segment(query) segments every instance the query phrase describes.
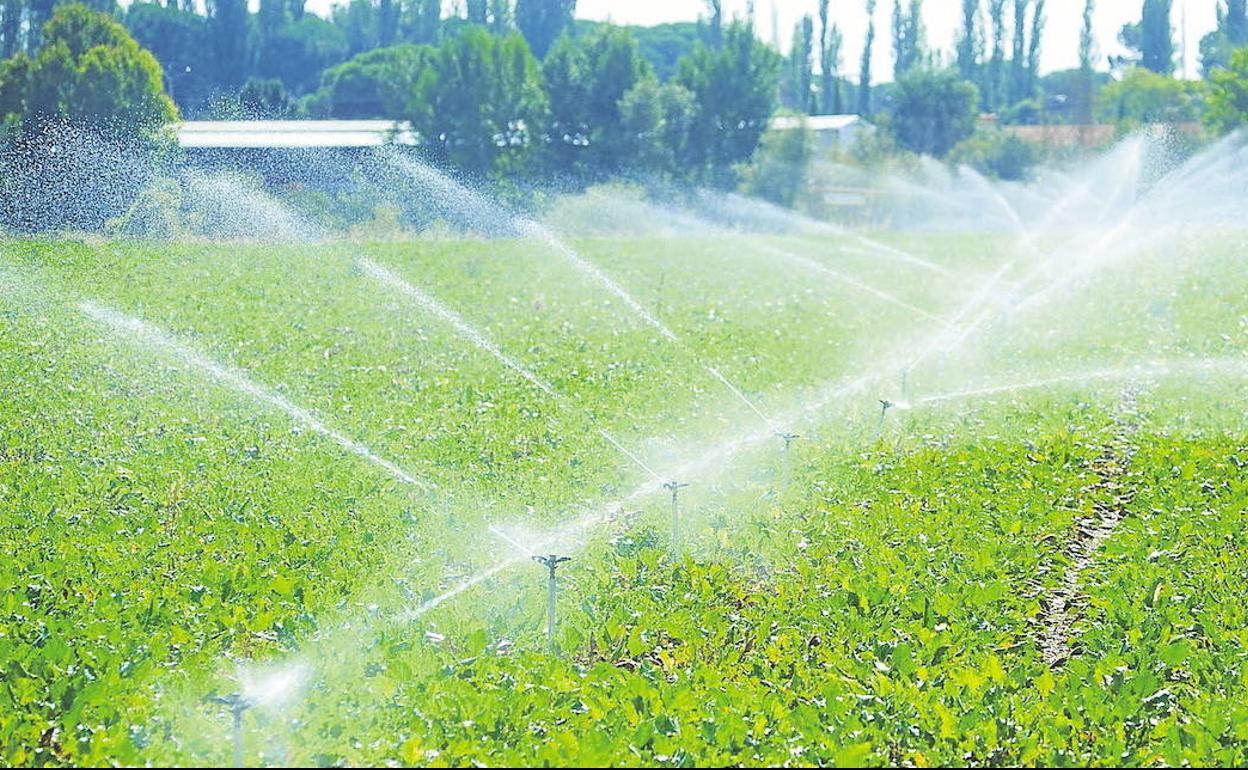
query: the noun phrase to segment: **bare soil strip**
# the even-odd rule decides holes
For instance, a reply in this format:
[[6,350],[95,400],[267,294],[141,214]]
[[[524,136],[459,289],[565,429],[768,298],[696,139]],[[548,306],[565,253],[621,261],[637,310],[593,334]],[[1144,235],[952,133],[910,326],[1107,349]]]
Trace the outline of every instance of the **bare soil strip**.
[[1077,521],[1063,549],[1070,562],[1058,585],[1047,592],[1042,602],[1039,645],[1044,663],[1051,667],[1059,667],[1074,654],[1072,628],[1077,618],[1082,573],[1093,563],[1098,550],[1125,517],[1134,492],[1123,480],[1136,449],[1134,438],[1140,424],[1137,402],[1138,390],[1130,384],[1123,391],[1115,416],[1114,436],[1091,466],[1098,479],[1086,488],[1091,492],[1108,492],[1108,500],[1098,500],[1094,505],[1093,515]]

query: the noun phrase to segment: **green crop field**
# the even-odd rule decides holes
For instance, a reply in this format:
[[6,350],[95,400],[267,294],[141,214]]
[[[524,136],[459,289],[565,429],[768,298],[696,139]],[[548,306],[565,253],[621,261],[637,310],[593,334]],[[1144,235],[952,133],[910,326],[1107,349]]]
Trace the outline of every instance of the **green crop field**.
[[[0,241],[0,705],[0,765],[227,764],[233,761],[231,707],[211,698],[243,692],[242,759],[264,765],[1240,765],[1248,761],[1248,432],[1248,230],[1205,228],[1109,250],[1086,271],[1029,269],[1079,236],[1054,230],[1025,250],[1010,234],[879,232],[887,247],[931,261],[939,270],[888,258],[843,234],[598,236],[570,244],[679,338],[673,341],[539,240],[442,237],[290,245],[61,239]],[[368,273],[365,258],[439,300],[534,377],[509,367],[436,313]],[[546,640],[547,571],[529,553],[572,556],[558,571],[556,650]],[[680,480],[677,543],[667,481]],[[743,390],[757,414],[706,368]],[[786,455],[777,430],[800,434]]]

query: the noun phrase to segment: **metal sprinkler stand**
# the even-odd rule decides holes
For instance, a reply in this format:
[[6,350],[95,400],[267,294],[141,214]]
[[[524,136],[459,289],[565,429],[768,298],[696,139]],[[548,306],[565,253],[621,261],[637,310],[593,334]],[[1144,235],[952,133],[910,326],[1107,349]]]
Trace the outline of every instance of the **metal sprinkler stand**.
[[783,432],[780,432],[775,435],[783,441],[785,452],[788,452],[791,448],[793,441],[801,437],[799,434]]
[[779,491],[787,490],[789,484],[791,469],[791,449],[793,441],[801,437],[799,434],[788,432],[779,432],[775,435],[783,441],[783,450],[781,472],[781,482],[779,486]]
[[885,399],[880,399],[881,409],[880,416],[877,428],[877,437],[882,431],[887,412],[891,408],[896,405],[892,402]]
[[671,492],[672,508],[672,551],[674,557],[678,557],[681,551],[680,544],[680,515],[678,498],[680,489],[688,487],[688,483],[677,482],[673,480],[663,484],[663,487]]
[[240,693],[234,693],[226,696],[211,696],[208,700],[213,703],[225,706],[229,709],[232,715],[233,737],[233,766],[237,768],[244,768],[243,725],[243,716],[246,711],[255,705],[253,701]]
[[556,572],[559,564],[570,561],[570,557],[550,554],[546,556],[534,555],[533,560],[544,565],[548,568],[548,598],[547,637],[549,650],[552,654],[557,652],[557,646],[555,640],[557,583]]

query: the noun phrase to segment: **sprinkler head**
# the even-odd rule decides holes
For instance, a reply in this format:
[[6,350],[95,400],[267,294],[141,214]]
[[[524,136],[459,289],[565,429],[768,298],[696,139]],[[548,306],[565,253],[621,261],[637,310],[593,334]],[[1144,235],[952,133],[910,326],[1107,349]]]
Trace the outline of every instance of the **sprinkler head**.
[[564,562],[570,561],[572,557],[562,556],[551,554],[546,556],[536,555],[532,557],[533,560],[546,566],[553,572],[558,565]]
[[777,432],[776,436],[784,442],[784,447],[787,451],[790,448],[793,441],[801,437],[799,434],[788,432]]
[[893,402],[885,399],[881,399],[880,403],[882,407],[882,412],[887,412],[887,410],[897,405]]
[[664,483],[662,486],[674,494],[680,489],[690,486],[690,484],[679,482],[673,480]]
[[225,706],[232,712],[237,715],[242,713],[256,705],[255,701],[241,693],[233,693],[225,696],[217,695],[209,696],[206,700],[211,703]]

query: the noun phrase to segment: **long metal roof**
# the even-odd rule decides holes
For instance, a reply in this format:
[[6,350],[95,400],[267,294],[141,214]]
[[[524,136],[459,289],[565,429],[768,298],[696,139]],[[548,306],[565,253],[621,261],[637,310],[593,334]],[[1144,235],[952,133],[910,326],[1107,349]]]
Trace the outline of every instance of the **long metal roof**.
[[383,120],[242,120],[238,121],[186,121],[177,126],[178,143],[185,148],[331,148],[373,147],[389,144],[414,145],[419,140],[408,123]]

